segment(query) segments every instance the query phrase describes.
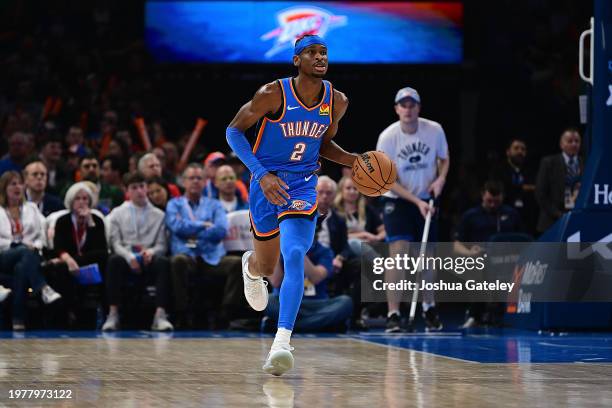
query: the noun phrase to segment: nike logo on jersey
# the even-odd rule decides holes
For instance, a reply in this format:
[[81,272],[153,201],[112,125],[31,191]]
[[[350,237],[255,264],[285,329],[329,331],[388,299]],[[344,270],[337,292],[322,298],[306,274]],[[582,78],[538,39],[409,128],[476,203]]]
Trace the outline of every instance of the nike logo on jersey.
[[299,106],[287,106],[287,110],[293,110],[299,108]]
[[312,174],[307,177],[305,177],[305,181],[308,182],[311,178],[313,175]]

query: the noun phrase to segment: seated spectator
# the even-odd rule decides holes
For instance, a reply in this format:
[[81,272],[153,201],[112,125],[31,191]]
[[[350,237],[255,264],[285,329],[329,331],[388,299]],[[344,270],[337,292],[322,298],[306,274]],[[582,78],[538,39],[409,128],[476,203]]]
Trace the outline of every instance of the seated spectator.
[[152,153],[157,157],[160,162],[162,169],[162,178],[172,183],[176,177],[175,177],[174,173],[168,170],[168,165],[167,161],[166,152],[162,147],[158,146],[153,149]]
[[116,157],[120,159],[120,160],[124,160],[128,158],[130,154],[130,149],[128,145],[121,139],[117,138],[113,138],[110,142],[107,150],[105,156],[108,157]]
[[384,226],[380,217],[374,209],[367,204],[364,196],[358,191],[350,177],[343,177],[338,184],[338,190],[334,202],[334,207],[337,213],[345,220],[347,227],[349,244],[354,254],[362,254],[362,242],[369,243],[382,242],[386,236]]
[[[482,252],[483,248],[473,243],[489,241],[493,235],[500,233],[522,232],[523,228],[518,212],[512,207],[503,203],[503,185],[497,181],[488,181],[483,186],[480,205],[470,209],[463,214],[456,228],[454,236],[454,250],[459,254],[465,256],[475,256]],[[480,324],[486,303],[472,303],[469,307],[466,320],[461,328],[469,328]]]
[[215,185],[219,194],[219,200],[227,213],[228,221],[228,233],[223,242],[226,251],[230,254],[242,256],[245,251],[253,249],[253,237],[251,229],[248,205],[242,198],[241,194],[236,187],[236,176],[232,167],[228,165],[223,165],[218,168],[215,177]]
[[[35,204],[25,201],[23,177],[15,171],[7,171],[0,178],[0,230],[0,271],[13,276],[13,330],[25,330],[25,304],[28,288],[32,288],[35,293],[40,292],[44,303],[48,304],[60,299],[61,295],[54,291],[46,282],[41,272],[40,266],[41,260],[39,253],[45,243],[44,232],[44,218]],[[0,291],[0,296],[5,298],[8,294],[6,289]]]
[[218,169],[215,176],[215,186],[218,191],[218,198],[227,213],[244,209],[248,209],[248,203],[243,200],[239,190],[236,187],[237,178],[232,167],[228,165],[221,165]]
[[112,208],[119,206],[124,200],[124,193],[119,189],[100,180],[100,167],[99,162],[95,155],[89,153],[88,155],[81,157],[79,167],[81,181],[90,181],[96,185],[98,192],[98,207],[104,214],[108,214]]
[[166,160],[165,161],[165,170],[173,177],[168,179],[171,182],[176,183],[178,178],[178,169],[179,155],[178,150],[175,144],[171,142],[166,142],[162,144],[162,148],[164,151]]
[[138,164],[140,160],[144,155],[145,153],[141,152],[137,152],[132,154],[129,158],[128,163],[128,172],[130,172],[139,171]]
[[[219,191],[215,184],[216,174],[220,167],[227,164],[226,157],[222,152],[217,151],[209,154],[204,161],[205,178],[206,177],[202,194],[209,198],[219,198]],[[238,190],[243,201],[248,203],[248,191],[245,184],[240,180],[236,180],[235,184],[237,189]]]
[[77,281],[73,278],[78,278],[82,268],[88,267],[96,269],[101,275],[106,269],[108,254],[104,222],[102,218],[95,214],[92,209],[96,204],[96,197],[87,182],[79,182],[72,185],[67,191],[64,203],[69,212],[59,217],[56,221],[54,239],[54,250],[57,255],[55,260],[57,276],[64,289],[68,307],[73,311],[77,309],[77,296],[81,294],[77,286]]
[[236,256],[226,256],[222,240],[226,237],[228,225],[225,210],[218,200],[205,197],[201,193],[204,181],[204,168],[199,164],[193,163],[188,165],[183,174],[184,196],[170,200],[166,209],[166,224],[170,232],[170,248],[172,256],[171,265],[176,313],[184,318],[191,300],[188,290],[196,272],[202,277],[215,281],[224,281],[222,306],[228,313],[242,298],[242,288],[241,259]]
[[103,182],[110,186],[113,186],[123,191],[124,187],[122,181],[122,175],[125,171],[121,158],[117,156],[110,155],[102,160],[101,175],[102,182]]
[[61,202],[60,198],[50,193],[46,192],[46,186],[48,173],[45,165],[41,161],[36,161],[29,164],[25,167],[24,174],[26,191],[25,192],[27,200],[35,204],[43,215],[45,217],[54,212],[64,209],[63,203]]
[[[162,177],[162,168],[161,163],[155,154],[151,153],[148,153],[142,156],[138,162],[138,169],[145,177],[147,179],[154,177]],[[181,194],[179,189],[176,185],[172,183],[166,182],[167,189],[169,192],[171,197],[174,198],[179,197]]]
[[315,238],[321,245],[332,250],[334,257],[332,263],[334,269],[337,273],[334,277],[335,293],[346,293],[351,297],[354,305],[352,320],[351,324],[353,328],[360,330],[367,330],[367,326],[361,317],[361,310],[359,306],[361,302],[361,280],[360,276],[361,270],[360,258],[351,250],[348,239],[348,231],[345,218],[338,213],[333,204],[338,190],[336,182],[325,174],[318,178],[317,189],[317,199],[319,212],[326,215],[317,227]]
[[506,150],[506,160],[502,161],[494,166],[489,176],[489,180],[498,180],[503,184],[504,192],[504,203],[509,205],[516,209],[526,226],[532,233],[535,232],[536,218],[537,213],[536,209],[534,177],[526,168],[527,146],[523,140],[514,137],[510,142]]
[[327,176],[323,175],[318,178],[317,189],[317,200],[319,213],[325,215],[316,234],[316,239],[324,246],[331,249],[335,256],[333,262],[335,269],[341,269],[345,260],[355,256],[351,250],[348,243],[348,231],[345,220],[337,213],[333,206],[333,203],[337,193],[337,184],[334,180]]
[[581,142],[581,136],[577,129],[569,128],[562,133],[560,140],[561,153],[544,157],[541,161],[537,177],[535,195],[540,208],[537,231],[543,233],[565,213],[574,207],[574,198],[579,185],[583,167],[582,161],[579,157]]
[[80,157],[84,156],[90,152],[85,145],[84,141],[84,137],[83,130],[79,126],[73,125],[69,129],[65,137],[65,143],[67,147],[67,150]]
[[49,135],[45,137],[38,159],[44,164],[47,170],[47,190],[53,194],[58,194],[65,185],[69,183],[70,180],[62,161],[62,153],[63,149],[62,144],[62,137],[55,131],[51,131]]
[[168,200],[169,200],[170,196],[169,192],[167,188],[167,184],[162,178],[158,177],[155,177],[147,179],[147,193],[149,201],[156,207],[165,212]]
[[32,134],[19,131],[15,131],[8,139],[8,154],[0,160],[0,175],[7,171],[14,171],[21,172],[30,152],[29,147],[31,145],[33,138]]
[[483,185],[481,196],[481,204],[466,211],[462,216],[457,227],[454,235],[455,243],[455,247],[458,251],[467,255],[471,255],[479,252],[478,248],[469,249],[460,243],[464,242],[487,242],[491,236],[498,233],[517,232],[522,232],[523,228],[520,217],[517,211],[509,205],[503,204],[503,199],[504,193],[502,183],[495,181],[488,181]]
[[[308,251],[304,261],[304,293],[293,331],[309,332],[328,331],[346,331],[346,324],[352,313],[353,304],[351,298],[345,295],[330,298],[327,293],[327,287],[328,279],[334,275],[332,263],[333,257],[333,252],[314,240],[312,247]],[[273,288],[273,293],[269,295],[268,305],[264,313],[269,320],[265,322],[265,327],[276,327],[280,308],[280,288],[284,275],[282,260],[277,266],[274,273],[269,279]]]
[[157,308],[154,317],[151,329],[155,331],[173,330],[173,326],[168,320],[166,312],[169,303],[170,267],[169,259],[165,257],[167,249],[166,231],[164,221],[164,212],[153,206],[147,199],[147,186],[144,177],[141,173],[128,173],[124,179],[129,201],[114,209],[109,216],[110,241],[113,252],[109,259],[106,274],[106,292],[109,309],[108,317],[102,328],[103,331],[113,331],[119,329],[119,307],[121,296],[121,287],[131,274],[149,283],[155,283]]

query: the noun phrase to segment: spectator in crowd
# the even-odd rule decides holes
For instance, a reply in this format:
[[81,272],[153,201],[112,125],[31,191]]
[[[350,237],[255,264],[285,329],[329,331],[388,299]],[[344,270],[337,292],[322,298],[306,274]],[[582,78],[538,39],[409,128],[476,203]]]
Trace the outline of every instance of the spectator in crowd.
[[72,185],[65,194],[64,205],[70,211],[59,217],[55,223],[54,244],[54,250],[57,256],[52,262],[57,264],[56,275],[64,291],[68,306],[71,311],[75,311],[78,307],[77,297],[81,294],[74,278],[78,278],[82,268],[89,267],[96,269],[101,274],[105,271],[108,255],[104,220],[91,210],[96,206],[96,197],[87,182],[79,182]]
[[16,171],[21,172],[30,152],[30,146],[33,140],[33,136],[32,134],[19,131],[15,131],[8,139],[8,153],[0,162],[0,175],[7,171]]
[[130,155],[130,148],[122,139],[114,138],[110,141],[106,152],[106,157],[112,156],[113,157],[117,157],[123,159],[127,159]]
[[162,178],[170,182],[174,182],[175,177],[174,173],[168,170],[166,151],[160,146],[153,148],[152,153],[157,157],[160,162],[162,169]]
[[83,130],[78,126],[70,126],[65,138],[65,142],[67,150],[80,157],[81,157],[89,153],[85,145],[84,141],[84,137]]
[[165,170],[173,177],[168,180],[175,184],[178,173],[178,169],[179,155],[178,150],[175,144],[171,142],[166,142],[162,144],[162,148],[165,154]]
[[46,191],[47,175],[48,177],[47,169],[44,163],[40,161],[35,161],[27,165],[24,170],[24,174],[26,191],[25,192],[27,200],[35,204],[39,210],[45,217],[54,212],[64,209],[63,203],[61,202],[60,198],[47,192]]
[[120,205],[124,200],[124,193],[119,188],[110,185],[100,180],[100,168],[98,159],[93,154],[89,154],[81,158],[79,168],[82,181],[90,181],[97,186],[99,200],[98,204],[103,213],[108,213],[111,209]]
[[[483,185],[480,205],[470,209],[463,214],[456,228],[454,236],[454,251],[463,256],[478,256],[484,249],[475,243],[489,241],[493,235],[501,233],[513,233],[522,232],[523,228],[519,213],[511,206],[504,203],[504,195],[503,184],[498,181],[488,181]],[[483,322],[482,318],[485,311],[485,303],[472,303],[469,307],[465,321],[461,328],[468,328],[473,327]]]
[[536,205],[534,192],[535,190],[534,180],[531,174],[526,169],[527,146],[524,140],[513,138],[507,147],[506,152],[506,160],[493,167],[488,180],[498,180],[503,184],[504,190],[504,203],[509,205],[516,209],[527,227],[535,226]]
[[[219,192],[215,184],[216,174],[220,167],[227,164],[226,156],[221,152],[217,151],[209,154],[204,161],[205,177],[206,177],[205,186],[202,194],[209,198],[219,198]],[[244,203],[248,201],[248,192],[244,183],[237,179],[235,183]]]
[[[154,153],[148,153],[142,156],[138,162],[138,170],[144,175],[146,179],[153,177],[162,177],[162,166],[160,161]],[[172,183],[166,182],[167,188],[172,198],[180,197],[180,191],[176,185]]]
[[215,187],[218,191],[218,196],[219,200],[227,213],[240,210],[248,209],[248,203],[243,200],[241,195],[236,186],[237,180],[236,175],[232,167],[228,165],[222,165],[217,170],[215,177]]
[[102,160],[101,173],[101,180],[108,185],[123,190],[124,186],[121,179],[122,175],[125,171],[122,160],[119,156],[110,155]]
[[110,231],[109,238],[113,253],[109,258],[106,273],[106,293],[109,306],[109,313],[101,330],[106,331],[113,331],[119,329],[119,307],[121,296],[121,287],[131,273],[147,283],[154,283],[156,288],[156,301],[157,307],[151,328],[155,331],[162,331],[173,330],[173,326],[168,320],[166,310],[169,304],[170,278],[170,261],[165,257],[167,250],[167,243],[164,219],[164,212],[152,205],[147,198],[147,186],[144,176],[139,172],[127,174],[124,180],[127,193],[129,200],[113,210],[109,216],[108,222]]
[[361,259],[351,250],[348,239],[348,230],[345,218],[339,214],[334,205],[334,201],[337,195],[338,189],[337,182],[325,175],[318,177],[317,188],[318,213],[326,215],[320,217],[321,221],[317,227],[315,234],[315,238],[323,247],[332,249],[333,257],[332,263],[333,269],[336,273],[334,280],[336,293],[348,293],[352,299],[354,306],[351,326],[358,330],[367,330],[367,326],[361,317],[361,309],[357,307],[361,302],[361,288],[360,283]]
[[[140,160],[144,155],[146,153],[140,152],[136,152],[129,157],[128,162],[128,172],[140,171],[138,167],[138,164]],[[144,174],[142,171],[140,172]]]
[[61,190],[69,181],[67,174],[62,163],[62,154],[63,150],[62,145],[62,137],[53,131],[44,139],[39,156],[39,160],[43,163],[47,169],[47,190],[54,194],[58,194]]
[[147,187],[148,185],[147,193],[149,201],[156,207],[165,212],[168,201],[170,199],[170,195],[168,189],[167,184],[162,178],[158,177],[153,177],[148,179],[147,180]]
[[187,288],[191,286],[196,271],[202,276],[210,279],[217,283],[224,280],[224,285],[222,307],[229,311],[242,296],[241,258],[234,256],[225,256],[225,250],[222,241],[226,237],[228,226],[225,210],[219,201],[202,195],[205,178],[203,166],[193,162],[187,166],[183,173],[184,196],[169,200],[166,210],[166,225],[170,232],[171,267],[175,302],[175,311],[184,318],[191,300]]
[[[303,299],[298,312],[294,330],[305,332],[312,331],[346,331],[346,324],[352,313],[353,304],[351,298],[345,295],[329,298],[327,291],[327,282],[334,275],[332,263],[334,254],[330,249],[323,246],[315,239],[304,260],[305,267],[304,292]],[[279,262],[273,274],[269,279],[273,287],[273,292],[269,297],[269,301],[265,313],[264,327],[276,328],[280,307],[279,297],[281,284],[284,276],[283,263]]]
[[361,254],[361,242],[369,243],[382,242],[385,238],[385,230],[381,218],[372,207],[366,204],[365,197],[358,191],[353,182],[351,177],[344,177],[339,181],[338,190],[334,202],[335,211],[344,219],[347,226],[349,243],[354,254]]
[[537,177],[535,193],[540,210],[537,226],[537,231],[543,233],[567,211],[574,207],[574,201],[578,188],[583,165],[579,157],[581,138],[579,131],[574,128],[568,128],[562,134],[560,140],[561,153],[544,157],[541,161]]
[[333,265],[336,269],[342,269],[344,261],[354,256],[348,244],[348,232],[345,220],[335,211],[333,204],[337,191],[337,183],[332,179],[326,175],[318,176],[317,189],[317,200],[319,213],[323,215],[319,230],[316,235],[317,241],[326,247],[331,249],[334,254]]
[[455,241],[455,248],[461,253],[467,255],[471,255],[479,253],[482,249],[477,247],[467,248],[461,242],[484,242],[489,241],[490,237],[498,233],[522,232],[523,228],[520,216],[514,208],[504,203],[504,195],[503,184],[498,181],[487,181],[482,188],[481,200],[481,204],[466,211],[462,216],[458,224],[454,235]]
[[230,254],[242,256],[246,250],[253,250],[253,235],[251,231],[251,224],[248,203],[243,200],[241,195],[236,186],[236,175],[233,168],[228,165],[221,165],[218,169],[215,176],[215,186],[219,194],[219,200],[227,213],[228,223],[228,234],[224,240],[224,246],[229,255]]
[[[40,266],[41,260],[39,254],[45,242],[44,233],[44,219],[36,205],[25,200],[23,179],[20,173],[9,170],[0,177],[0,272],[13,275],[13,330],[25,330],[25,316],[27,289],[31,288],[36,293],[40,293],[44,303],[49,304],[59,299],[61,295],[53,290],[46,282],[41,272]],[[0,296],[5,298],[8,294],[6,288],[2,287],[0,291]]]

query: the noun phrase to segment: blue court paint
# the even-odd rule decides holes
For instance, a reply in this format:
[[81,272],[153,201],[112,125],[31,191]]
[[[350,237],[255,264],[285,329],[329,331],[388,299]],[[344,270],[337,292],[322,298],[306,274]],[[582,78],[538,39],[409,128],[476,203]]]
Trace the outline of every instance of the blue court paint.
[[363,340],[384,345],[414,350],[451,358],[480,363],[562,363],[587,362],[607,363],[612,362],[612,334],[588,334],[584,333],[561,334],[539,333],[524,331],[498,331],[466,333],[462,336],[448,334],[444,335],[414,334],[404,334],[397,336],[386,336],[363,334],[358,337]]

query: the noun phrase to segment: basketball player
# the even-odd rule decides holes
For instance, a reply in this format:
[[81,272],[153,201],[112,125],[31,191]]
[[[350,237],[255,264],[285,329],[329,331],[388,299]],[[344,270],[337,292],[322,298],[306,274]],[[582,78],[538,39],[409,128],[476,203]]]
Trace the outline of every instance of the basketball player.
[[[386,153],[397,166],[398,180],[384,198],[384,208],[383,219],[389,245],[389,257],[408,253],[410,242],[421,241],[424,225],[424,219],[429,211],[433,212],[426,200],[438,197],[444,186],[449,167],[449,158],[447,142],[443,129],[439,123],[419,117],[421,102],[419,94],[415,89],[407,87],[399,90],[395,98],[395,110],[400,120],[389,126],[380,134],[376,149]],[[442,326],[436,311],[432,292],[424,292],[423,297],[423,316],[428,330],[441,330]],[[387,332],[401,332],[400,321],[399,297],[390,290],[387,294],[388,305]],[[432,217],[428,242],[435,242],[437,237],[437,221]],[[395,281],[401,278],[397,270],[387,270],[386,281]],[[425,280],[431,280],[434,271],[423,271]]]
[[[277,332],[263,370],[279,376],[294,366],[290,338],[304,290],[304,258],[313,241],[317,215],[316,193],[318,162],[320,156],[349,167],[357,156],[343,150],[332,141],[338,129],[338,123],[347,110],[348,100],[343,93],[334,89],[330,82],[323,80],[328,68],[327,46],[321,37],[307,34],[295,42],[293,64],[298,70],[298,75],[268,83],[258,90],[251,101],[242,106],[226,131],[228,143],[252,174],[249,200],[255,251],[246,252],[243,257],[243,274],[245,295],[251,307],[259,311],[266,309],[268,298],[267,283],[262,277],[271,276],[282,252],[285,274],[280,291],[280,309]],[[257,123],[257,138],[252,149],[243,132]]]

